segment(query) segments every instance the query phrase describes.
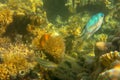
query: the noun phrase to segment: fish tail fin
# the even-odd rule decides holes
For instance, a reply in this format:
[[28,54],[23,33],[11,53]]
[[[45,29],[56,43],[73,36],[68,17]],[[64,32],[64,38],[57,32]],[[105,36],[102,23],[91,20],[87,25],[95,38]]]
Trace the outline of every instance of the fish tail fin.
[[83,29],[82,34],[81,32],[80,37],[84,36],[85,33],[85,29]]
[[91,33],[87,34],[89,33],[85,33],[80,36],[82,40],[86,40],[88,39],[93,35]]
[[81,34],[80,33],[80,37],[82,40],[86,39],[87,33],[86,35],[86,31],[85,27],[86,27],[85,25]]
[[83,41],[87,39],[87,36],[85,32],[83,33],[82,33],[80,37],[82,41]]
[[47,68],[57,68],[58,66],[58,65],[50,61],[45,60],[40,58],[36,58],[36,60],[39,64],[39,65],[44,67]]

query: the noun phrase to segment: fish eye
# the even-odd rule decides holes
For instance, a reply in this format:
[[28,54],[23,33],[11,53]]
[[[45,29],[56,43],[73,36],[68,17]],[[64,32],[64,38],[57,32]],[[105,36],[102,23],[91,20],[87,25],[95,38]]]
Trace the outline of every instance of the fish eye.
[[99,16],[104,17],[104,14],[102,12],[98,14]]

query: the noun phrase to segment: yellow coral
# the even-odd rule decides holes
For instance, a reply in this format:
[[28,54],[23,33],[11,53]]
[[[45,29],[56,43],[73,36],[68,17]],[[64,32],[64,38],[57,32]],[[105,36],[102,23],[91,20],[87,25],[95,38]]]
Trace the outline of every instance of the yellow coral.
[[32,45],[37,48],[40,48],[40,40],[42,36],[46,33],[45,30],[38,28],[32,29],[31,30],[32,26],[29,26],[29,31],[35,36],[32,41]]
[[8,37],[0,37],[0,43],[3,44],[7,43],[11,41]]
[[119,52],[115,51],[116,52],[112,52],[104,54],[101,56],[100,57],[100,61],[105,67],[109,67],[111,64],[112,63],[119,58]]
[[[31,50],[29,50],[29,49],[26,45],[22,44],[13,44],[9,43],[9,45],[0,46],[1,51],[1,55],[0,53],[1,57],[0,58],[2,59],[2,63],[0,65],[0,79],[3,80],[7,80],[14,79],[18,76],[22,77],[26,75],[28,72],[29,74],[30,69],[33,69],[36,64],[37,63],[33,61],[33,57],[31,57],[35,55],[32,53],[35,53]],[[29,59],[30,58],[32,59]]]
[[108,38],[108,35],[106,34],[102,34],[104,33],[97,35],[94,36],[97,40],[102,42],[106,42]]
[[55,62],[57,62],[61,61],[64,55],[65,50],[65,46],[64,39],[59,35],[50,33],[46,33],[41,37],[40,38],[40,39],[37,38],[33,40],[34,44],[36,44],[37,48],[44,51],[46,53],[46,57],[47,55],[49,59]]
[[27,1],[18,0],[20,1],[16,0],[8,0],[7,4],[11,9],[15,9],[19,11],[22,11],[23,12],[27,10],[27,11],[31,12],[36,13],[37,8],[39,7],[37,6],[42,7],[43,5],[43,4],[42,0],[38,1],[39,0],[25,0]]
[[46,42],[44,50],[52,59],[53,61],[58,62],[62,60],[64,55],[65,50],[65,46],[64,39],[60,36],[53,36],[49,38]]
[[33,15],[31,16],[30,17],[30,23],[31,25],[40,26],[41,24],[45,24],[46,22],[46,18],[43,14],[42,16]]
[[8,69],[4,67],[8,66],[5,64],[0,64],[0,79],[3,80],[10,80],[10,75],[8,73]]
[[1,25],[0,30],[0,34],[1,34],[5,33],[6,29],[10,23],[12,23],[13,20],[12,15],[13,14],[12,11],[11,11],[8,9],[2,9],[0,12],[0,23]]

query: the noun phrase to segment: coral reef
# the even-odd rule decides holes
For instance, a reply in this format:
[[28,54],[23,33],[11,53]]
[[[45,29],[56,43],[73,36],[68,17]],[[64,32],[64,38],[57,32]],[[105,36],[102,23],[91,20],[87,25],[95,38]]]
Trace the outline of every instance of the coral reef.
[[95,47],[95,51],[94,49],[95,55],[96,57],[100,57],[101,55],[106,53],[109,52],[109,45],[110,47],[111,43],[100,42],[96,42]]
[[[26,34],[30,31],[28,27],[30,26],[39,27],[37,26],[42,27],[43,27],[47,25],[47,18],[46,13],[43,9],[43,7],[42,9],[43,5],[42,1],[38,1],[28,0],[25,2],[21,0],[20,1],[14,0],[9,0],[5,3],[7,4],[1,4],[4,6],[0,6],[0,11],[1,9],[0,16],[0,25],[1,23],[0,31],[0,35],[2,35],[3,37],[3,35],[11,37],[11,39],[13,39],[14,41],[14,39],[16,35],[16,34],[20,34],[21,35],[22,33],[22,38],[25,38],[24,36],[26,36]],[[20,23],[21,25],[18,24]],[[27,39],[29,37],[26,38]],[[29,6],[30,5],[32,6]],[[40,14],[37,14],[38,13]]]
[[[42,16],[40,16],[28,14],[24,14],[14,13],[13,17],[13,21],[9,26],[6,31],[6,35],[11,35],[9,34],[13,35],[17,33],[18,34],[20,34],[24,35],[28,33],[28,32],[32,32],[33,28],[32,30],[30,26],[34,26],[33,27],[37,26],[41,26],[42,23],[43,24],[45,25],[47,22],[45,18],[45,16],[40,15]],[[19,25],[19,22],[21,22],[21,25]],[[44,13],[42,14],[44,15]],[[43,25],[42,26],[45,27]]]
[[1,35],[6,32],[6,30],[9,24],[10,25],[13,21],[12,13],[13,15],[12,11],[9,10],[11,9],[6,9],[8,8],[5,9],[1,9],[0,14],[0,25],[1,23],[0,28],[0,35]]
[[[120,6],[119,0],[25,0],[27,1],[21,0],[6,0],[0,1],[0,59],[0,80],[34,80],[32,79],[39,80],[104,80],[104,79],[108,80],[119,79],[120,69],[120,56],[119,58],[120,50],[120,26],[119,19],[120,21],[119,11],[120,9],[119,4]],[[101,28],[98,32],[94,33],[94,35],[87,40],[83,40],[81,37],[81,33],[84,29],[84,27],[92,15],[99,12],[105,13],[105,19]]]
[[[119,66],[119,52],[115,51],[113,52],[105,53],[100,56],[98,61],[97,59],[95,65],[96,63],[100,65],[96,65],[95,69],[96,67],[96,70],[92,73],[91,78],[92,79],[97,80],[95,79],[101,80],[106,79],[104,80],[110,79],[111,79],[111,80],[115,78],[118,79],[119,77],[118,76],[120,67]],[[116,74],[113,73],[116,72]],[[93,76],[94,74],[94,78]]]
[[109,80],[107,79],[111,80],[115,80],[113,79],[119,80],[120,78],[119,76],[120,72],[120,61],[116,60],[117,61],[114,61],[111,67],[112,68],[104,71],[105,72],[100,73],[97,80]]
[[[5,79],[7,80],[12,79],[16,79],[18,77],[23,77],[27,74],[28,74],[31,69],[33,69],[36,64],[37,63],[33,61],[32,57],[34,53],[33,51],[28,49],[24,44],[16,44],[6,43],[8,44],[2,43],[0,47],[1,50],[0,51],[1,64],[0,65],[0,79]],[[31,61],[30,59],[31,56]]]
[[81,7],[85,7],[82,9],[84,9],[89,6],[91,7],[94,6],[98,5],[102,7],[101,5],[105,6],[103,7],[105,8],[112,9],[115,5],[115,1],[111,0],[83,0],[85,1],[81,0],[67,0],[65,4],[66,7],[68,8],[69,12],[73,13],[77,13],[77,11],[79,11]]
[[93,36],[98,40],[95,41],[107,42],[108,36],[107,34],[98,34],[100,35],[95,36],[97,35]]
[[[83,68],[78,64],[78,61],[74,58],[69,56],[65,57],[64,61],[59,64],[58,67],[54,71],[52,71],[52,73],[51,73],[51,78],[52,80],[64,80],[64,79],[67,79],[67,80],[75,80],[76,79],[76,80],[79,80],[77,78],[78,75],[77,75]],[[64,74],[65,73],[65,74]],[[64,74],[64,75],[63,74]]]
[[120,45],[119,47],[120,42],[118,41],[120,41],[120,37],[114,37],[112,40],[112,44],[118,52],[119,50],[120,52]]
[[11,7],[9,8],[15,10],[19,12],[24,12],[28,11],[30,13],[36,13],[38,10],[39,12],[38,7],[42,7],[43,5],[43,4],[42,0],[38,1],[39,0],[28,0],[24,2],[23,0],[18,0],[20,1],[14,0],[8,0],[7,5],[9,6],[7,7]]
[[27,45],[20,42],[16,43],[18,42],[12,43],[11,40],[9,38],[3,37],[4,38],[0,38],[0,44],[1,42],[0,47],[0,79],[3,80],[19,79],[27,80],[32,79],[37,79],[44,80],[48,78],[49,78],[47,74],[47,70],[46,70],[39,66],[36,60],[36,58],[40,58],[41,57],[42,59],[42,56],[39,55],[38,57],[35,53],[36,53],[35,51],[31,49],[31,47]]
[[46,34],[48,33],[45,34],[42,36],[41,37],[38,43],[39,44],[37,44],[39,49],[44,51],[50,60],[54,61],[55,62],[59,62],[63,59],[65,50],[65,45],[64,40],[61,36],[54,34]]
[[45,45],[44,51],[49,55],[50,55],[51,58],[53,58],[53,61],[58,62],[60,62],[64,57],[65,50],[65,46],[64,39],[60,36],[53,36],[49,38]]
[[119,52],[115,51],[115,52],[106,53],[106,54],[100,56],[100,61],[105,67],[109,67],[111,63],[112,63],[116,60],[119,59]]
[[107,79],[112,80],[119,80],[120,79],[119,74],[120,74],[120,70],[118,69],[111,69],[109,70],[108,70],[100,74],[97,80],[109,80]]

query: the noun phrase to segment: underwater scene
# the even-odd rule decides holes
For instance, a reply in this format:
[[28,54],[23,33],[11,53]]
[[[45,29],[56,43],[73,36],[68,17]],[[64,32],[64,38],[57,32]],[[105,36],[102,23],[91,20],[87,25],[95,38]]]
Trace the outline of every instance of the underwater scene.
[[120,0],[0,0],[0,80],[120,80],[120,22]]

